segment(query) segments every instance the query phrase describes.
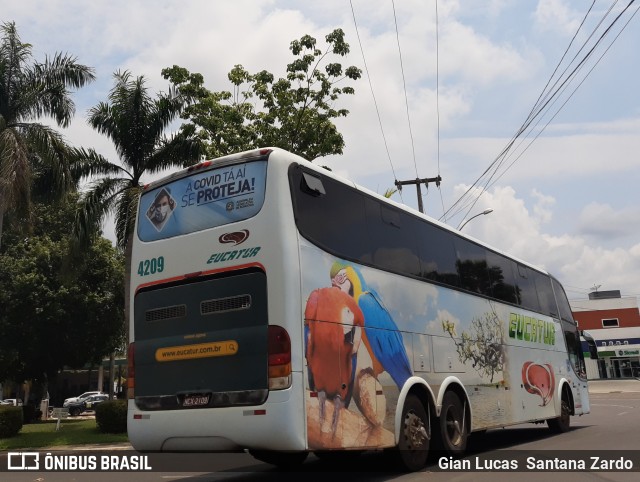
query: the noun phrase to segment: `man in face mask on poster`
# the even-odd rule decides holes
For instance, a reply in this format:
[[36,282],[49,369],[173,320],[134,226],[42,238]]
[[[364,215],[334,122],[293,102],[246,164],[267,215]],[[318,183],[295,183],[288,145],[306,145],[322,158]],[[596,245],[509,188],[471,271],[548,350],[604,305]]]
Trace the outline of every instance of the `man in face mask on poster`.
[[175,203],[167,191],[163,189],[158,195],[155,200],[151,214],[149,217],[151,221],[155,224],[158,229],[161,229],[164,224],[175,207]]

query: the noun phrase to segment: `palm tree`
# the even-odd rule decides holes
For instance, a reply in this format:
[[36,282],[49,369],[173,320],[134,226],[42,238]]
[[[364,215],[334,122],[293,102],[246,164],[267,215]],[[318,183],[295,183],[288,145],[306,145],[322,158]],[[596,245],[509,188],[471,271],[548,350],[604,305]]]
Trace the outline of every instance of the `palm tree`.
[[75,108],[69,88],[79,88],[94,80],[93,69],[77,63],[75,58],[58,53],[41,63],[32,60],[31,45],[20,41],[14,22],[0,25],[2,36],[0,43],[0,235],[1,239],[4,215],[10,211],[17,210],[28,214],[30,207],[34,163],[50,173],[46,180],[50,192],[60,194],[75,186],[67,156],[69,149],[61,135],[51,128],[36,121],[43,117],[50,117],[61,127],[67,127],[75,112]]
[[180,133],[169,138],[163,135],[168,126],[180,113],[186,101],[173,89],[166,94],[160,93],[155,100],[150,97],[143,75],[134,79],[128,71],[114,73],[115,84],[108,96],[108,102],[100,103],[89,111],[88,122],[92,127],[112,140],[119,158],[117,162],[112,162],[92,150],[76,149],[74,172],[82,177],[94,177],[87,191],[83,193],[77,213],[75,228],[75,238],[82,244],[87,242],[99,229],[107,214],[113,213],[115,217],[117,245],[125,251],[125,319],[127,334],[129,323],[129,297],[132,239],[139,198],[142,187],[141,178],[145,175],[157,173],[169,167],[184,166],[199,158],[201,150],[199,142]]
[[144,175],[154,174],[171,167],[183,167],[198,159],[201,151],[199,141],[179,133],[168,138],[163,135],[169,125],[179,114],[185,103],[184,98],[171,88],[167,94],[160,93],[155,100],[150,97],[143,75],[133,79],[128,71],[114,73],[115,85],[110,92],[107,102],[101,102],[89,111],[88,122],[92,127],[113,141],[119,160],[113,163],[93,150],[75,149],[73,173],[83,178],[96,177],[82,197],[75,226],[77,239],[83,241],[95,233],[109,212],[115,214],[117,246],[123,249],[127,247],[132,234]]

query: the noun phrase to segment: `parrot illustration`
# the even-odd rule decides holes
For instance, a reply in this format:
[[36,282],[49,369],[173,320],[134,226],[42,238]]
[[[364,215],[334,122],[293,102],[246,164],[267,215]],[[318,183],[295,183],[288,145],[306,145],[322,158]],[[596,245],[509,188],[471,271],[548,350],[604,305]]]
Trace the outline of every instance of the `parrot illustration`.
[[336,432],[341,408],[346,408],[347,398],[351,396],[353,389],[355,358],[361,339],[364,320],[362,312],[353,298],[335,287],[315,289],[310,295],[307,301],[305,311],[305,330],[306,356],[309,373],[309,381],[312,389],[318,392],[320,425],[325,420],[325,404],[328,399],[333,401],[334,405],[332,424],[332,434]]
[[334,262],[330,272],[333,286],[337,287],[355,299],[364,316],[364,331],[362,339],[370,355],[373,364],[372,368],[376,379],[384,370],[390,375],[400,390],[406,381],[412,374],[411,365],[408,358],[400,331],[379,296],[374,290],[367,287],[359,271],[353,266],[339,262]]

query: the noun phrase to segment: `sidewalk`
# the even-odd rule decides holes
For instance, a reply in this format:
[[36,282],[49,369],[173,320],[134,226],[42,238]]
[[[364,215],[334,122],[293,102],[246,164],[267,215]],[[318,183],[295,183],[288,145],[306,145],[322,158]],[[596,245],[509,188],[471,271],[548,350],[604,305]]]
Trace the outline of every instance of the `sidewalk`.
[[589,380],[588,384],[589,388],[589,393],[617,393],[640,392],[640,380],[636,379],[600,379],[598,380]]

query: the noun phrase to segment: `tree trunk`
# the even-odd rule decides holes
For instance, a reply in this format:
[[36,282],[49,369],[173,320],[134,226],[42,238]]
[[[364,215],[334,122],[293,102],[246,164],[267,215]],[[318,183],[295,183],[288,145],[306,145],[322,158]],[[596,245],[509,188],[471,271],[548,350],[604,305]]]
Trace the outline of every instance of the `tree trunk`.
[[108,389],[109,400],[113,400],[114,390],[114,382],[115,376],[114,378],[115,372],[115,356],[114,352],[111,352],[109,362],[110,362],[109,367],[109,391]]
[[98,378],[97,389],[101,392],[103,391],[104,369],[102,362],[101,363],[98,370]]
[[3,224],[4,213],[2,209],[0,207],[0,247],[1,249],[2,242]]

